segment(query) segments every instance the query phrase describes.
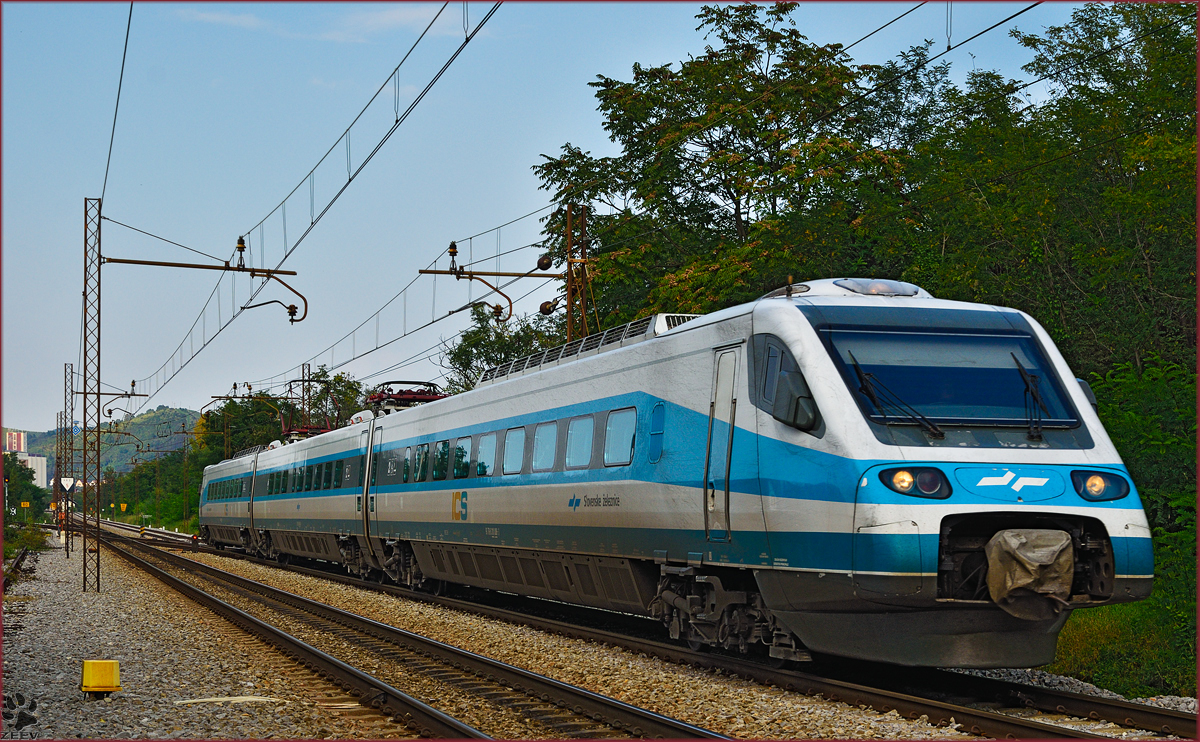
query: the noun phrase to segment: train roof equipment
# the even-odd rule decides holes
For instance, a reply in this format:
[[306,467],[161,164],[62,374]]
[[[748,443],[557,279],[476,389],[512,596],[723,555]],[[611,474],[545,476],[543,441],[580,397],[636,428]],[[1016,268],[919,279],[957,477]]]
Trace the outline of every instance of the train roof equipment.
[[[450,395],[443,392],[437,384],[432,382],[398,380],[381,382],[367,400],[372,411],[376,414],[381,412],[385,415],[392,412],[445,398]],[[408,387],[393,388],[404,384]]]
[[654,314],[562,345],[486,369],[476,384],[476,388],[551,366],[651,339],[672,330],[702,315],[696,314]]

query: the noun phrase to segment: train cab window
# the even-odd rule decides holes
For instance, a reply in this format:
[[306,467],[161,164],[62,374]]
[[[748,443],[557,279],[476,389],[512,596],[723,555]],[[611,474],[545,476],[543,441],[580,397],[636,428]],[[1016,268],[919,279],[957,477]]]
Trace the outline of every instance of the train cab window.
[[554,468],[555,461],[557,430],[557,422],[539,424],[535,429],[533,448],[532,471],[548,471]]
[[478,455],[476,463],[476,476],[491,476],[494,472],[496,445],[496,441],[497,437],[495,433],[490,433],[480,437]]
[[606,466],[627,465],[632,461],[636,430],[636,408],[627,408],[611,412],[608,416],[606,426],[604,448],[604,462]]
[[421,444],[415,447],[414,462],[414,471],[413,482],[422,482],[426,480],[428,469],[428,456],[429,444]]
[[411,456],[411,447],[406,447],[404,453],[400,468],[401,468],[401,483],[408,483],[410,480],[410,474],[411,466],[410,462]]
[[334,466],[334,474],[333,479],[335,488],[340,487],[342,484],[343,472],[344,464],[342,460],[338,460]]
[[333,476],[333,462],[325,462],[322,481],[322,489],[330,489],[332,484]]
[[767,349],[766,367],[763,388],[763,395],[764,401],[773,403],[779,375],[781,358],[781,349],[772,343],[769,343]]
[[459,437],[456,442],[454,451],[453,474],[454,478],[465,478],[469,476],[470,470],[472,441],[472,437]]
[[314,466],[309,464],[305,469],[304,484],[304,491],[311,491],[312,489]]
[[591,462],[593,438],[594,434],[594,419],[590,416],[571,419],[568,424],[565,460],[565,468],[570,469],[585,468],[589,466]]
[[438,481],[446,479],[448,471],[449,459],[449,440],[445,440],[436,442],[434,451],[433,468],[432,476],[433,480]]
[[526,435],[524,427],[507,430],[505,438],[502,473],[507,474],[519,474],[523,468],[525,441]]
[[820,417],[811,393],[794,357],[782,340],[772,335],[760,334],[753,337],[753,374],[758,392],[753,401],[756,406],[782,423],[819,437],[822,433],[820,427]]

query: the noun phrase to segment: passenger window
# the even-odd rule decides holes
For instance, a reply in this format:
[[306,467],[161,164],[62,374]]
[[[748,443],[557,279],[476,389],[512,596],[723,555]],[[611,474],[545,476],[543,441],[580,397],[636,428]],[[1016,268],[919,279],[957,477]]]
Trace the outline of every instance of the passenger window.
[[414,460],[414,482],[422,482],[426,480],[428,468],[428,454],[429,444],[421,444],[416,446]]
[[314,480],[313,489],[318,491],[322,489],[322,479],[325,469],[325,464],[316,464],[314,471]]
[[606,426],[604,450],[604,461],[606,466],[623,465],[631,463],[633,455],[636,427],[636,409],[628,408],[611,412],[608,417]]
[[532,467],[532,471],[548,471],[554,468],[557,431],[557,422],[538,424],[535,431]]
[[780,349],[774,345],[768,345],[768,349],[766,365],[766,373],[763,388],[763,397],[766,402],[773,403],[780,369],[780,362],[781,358]]
[[334,466],[333,486],[338,489],[342,484],[344,462],[338,459]]
[[584,468],[590,466],[594,431],[594,422],[591,416],[572,419],[568,425],[565,465],[567,469]]
[[515,428],[507,431],[505,439],[503,463],[503,474],[516,474],[521,472],[523,465],[525,438],[525,428]]
[[322,489],[330,489],[332,485],[333,475],[333,462],[326,462],[324,466]]
[[476,467],[476,476],[491,476],[494,472],[494,468],[496,448],[496,433],[490,433],[480,437],[478,456]]
[[304,487],[304,491],[311,491],[312,489],[313,475],[314,465],[309,465],[305,468]]
[[449,455],[449,440],[444,440],[436,442],[435,447],[433,466],[433,480],[438,481],[446,479],[448,471]]
[[402,472],[402,483],[408,483],[410,478],[410,467],[411,447],[406,447],[404,454],[404,459],[401,466]]
[[468,477],[470,472],[471,450],[472,439],[469,437],[459,437],[455,445],[453,470],[455,478],[464,478]]

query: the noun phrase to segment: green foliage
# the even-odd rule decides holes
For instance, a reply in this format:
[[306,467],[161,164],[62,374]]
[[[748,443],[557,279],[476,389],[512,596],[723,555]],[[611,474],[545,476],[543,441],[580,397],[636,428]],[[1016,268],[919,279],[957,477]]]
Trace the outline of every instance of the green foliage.
[[6,522],[3,531],[3,558],[8,559],[16,557],[22,548],[41,551],[49,548],[46,542],[47,532],[37,527],[23,527],[19,524],[10,524]]
[[1164,643],[1177,656],[1187,659],[1195,666],[1196,628],[1196,377],[1187,368],[1151,355],[1140,370],[1131,362],[1119,364],[1103,376],[1094,374],[1092,385],[1097,397],[1101,419],[1122,456],[1138,488],[1154,534],[1156,566],[1155,590],[1149,602],[1164,619]]
[[485,305],[472,306],[472,326],[465,331],[458,342],[453,345],[445,344],[441,364],[446,370],[446,389],[451,393],[459,393],[471,389],[485,369],[556,345],[566,341],[561,318],[547,318],[539,314],[526,317],[515,317],[504,323],[496,323]]
[[[1028,311],[1047,328],[1077,371],[1086,375],[1131,359],[1138,366],[1152,353],[1191,367],[1195,338],[1195,5],[1087,5],[1066,26],[1049,28],[1044,36],[1015,32],[1016,41],[1036,54],[1026,72],[1049,79],[1054,89],[1048,100],[1031,106],[1018,95],[1018,83],[986,70],[971,71],[963,90],[950,83],[946,63],[906,74],[929,57],[929,44],[914,47],[886,66],[854,66],[840,47],[811,45],[794,27],[791,4],[706,7],[698,17],[711,46],[678,66],[634,67],[630,82],[601,77],[592,83],[610,138],[622,148],[616,157],[595,158],[569,144],[533,168],[559,203],[591,204],[588,231],[598,305],[606,327],[654,311],[707,312],[755,298],[787,281],[853,275],[889,276],[917,282],[939,297],[1008,305]],[[564,207],[547,220],[546,233],[555,255],[563,256]]]
[[[34,476],[33,470],[20,463],[16,453],[4,452],[3,457],[3,466],[6,488],[6,503],[11,512],[4,514],[6,521],[11,518],[20,521],[28,519],[32,522],[40,520],[50,501],[50,492],[33,484]],[[30,507],[26,509],[20,507],[20,502],[30,502]],[[17,510],[15,515],[10,514],[13,509]]]
[[[634,67],[629,82],[600,77],[593,84],[606,130],[621,153],[599,159],[569,144],[533,168],[560,207],[545,224],[552,255],[564,258],[565,204],[586,205],[594,291],[606,327],[653,312],[708,312],[753,299],[787,281],[859,275],[911,280],[939,297],[1024,309],[1045,327],[1077,373],[1093,380],[1102,418],[1141,493],[1153,529],[1156,557],[1156,592],[1144,603],[1077,612],[1064,631],[1057,667],[1126,693],[1195,691],[1196,5],[1156,4],[1085,5],[1068,24],[1037,34],[1013,31],[1015,42],[1035,53],[1025,72],[1050,81],[1051,95],[1032,105],[1021,93],[1021,83],[987,70],[973,70],[962,89],[950,83],[947,64],[923,66],[931,45],[916,46],[884,66],[855,66],[840,47],[811,45],[794,27],[791,4],[706,7],[697,18],[710,46],[678,66]],[[473,353],[486,353],[489,337],[479,335]]]

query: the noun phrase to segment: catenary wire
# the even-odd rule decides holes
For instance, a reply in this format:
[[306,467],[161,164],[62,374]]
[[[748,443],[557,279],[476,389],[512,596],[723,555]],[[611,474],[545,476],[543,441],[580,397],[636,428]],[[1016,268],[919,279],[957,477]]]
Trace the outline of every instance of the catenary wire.
[[[308,362],[311,362],[319,358],[353,335],[359,329],[380,313],[387,306],[407,290],[416,279],[413,279],[404,289],[390,300],[382,307],[357,326],[350,332],[344,335],[332,344],[310,358]],[[461,240],[464,241],[483,235],[539,213],[553,207],[556,203],[552,203],[523,215],[498,226],[470,236]],[[703,131],[710,128],[734,113],[735,112],[731,111],[726,113],[699,131],[691,133],[687,136],[678,141],[659,147],[662,151],[679,145]],[[923,2],[898,16],[857,41],[850,45],[851,47],[889,26],[926,4]],[[976,34],[970,38],[959,44],[959,46],[968,42],[995,28],[1025,12],[1040,3],[1035,3]],[[626,238],[618,243],[615,243],[609,247],[616,246],[622,243],[634,240],[657,231],[662,231],[660,226],[642,233]],[[890,82],[897,80],[919,69],[933,59],[928,59],[921,63],[893,78]],[[357,354],[340,364],[333,367],[338,368],[345,364],[362,357],[384,346],[378,346],[361,354]],[[882,84],[864,94],[861,98],[874,93],[886,86]],[[449,316],[450,315],[444,315],[421,327],[413,330],[414,332]],[[757,100],[761,99],[770,93],[775,88],[772,88],[762,94]],[[474,262],[481,262],[492,259],[497,256],[489,256]],[[756,101],[750,101],[739,108],[745,108],[754,103]],[[681,192],[686,193],[690,190],[696,190],[698,186]],[[561,203],[562,195],[561,193],[557,202]],[[602,231],[601,235],[594,235],[593,239],[604,234]],[[523,249],[528,246],[523,246],[515,250]],[[589,184],[582,184],[582,188]],[[268,378],[277,378],[273,376]]]
[[201,251],[163,237],[150,233],[146,231],[123,223],[105,216],[101,216],[101,219],[153,238],[198,254],[216,261],[220,262],[221,259]]
[[110,134],[110,143],[106,160],[106,166],[99,209],[102,214],[113,145],[115,138],[115,129],[121,91],[123,84],[123,74],[126,60],[133,8],[133,4],[131,0],[127,22],[127,26],[122,58],[116,101],[114,108],[113,124]]
[[[555,202],[553,202],[543,207],[534,210],[526,214],[511,220],[495,227],[465,238],[467,240],[495,231],[509,225],[530,217],[537,214],[547,210],[555,206]],[[663,149],[676,146],[685,142],[690,138],[714,126],[718,123],[723,120],[734,112],[728,112],[716,120],[712,122],[707,126],[697,131],[690,134],[686,137],[677,142],[669,143],[671,144],[664,145]],[[492,7],[492,8],[489,12],[476,28],[476,32],[482,27],[485,22],[489,19],[499,5],[498,3]],[[903,18],[917,8],[914,8],[907,11],[891,21],[885,24],[875,31],[881,30],[885,28],[901,18]],[[251,295],[250,301],[252,301],[265,286],[266,282],[264,281]],[[307,235],[309,231],[311,231],[312,227],[315,226],[315,222],[310,225],[309,229],[305,231],[304,235],[294,244],[298,247],[299,242]],[[283,262],[291,253],[294,248],[293,246],[292,250],[288,250],[283,259],[279,263],[276,267],[279,267]],[[268,213],[268,217],[265,218],[253,227],[252,226],[251,231],[256,228],[264,222],[268,218],[272,215]],[[474,36],[474,32],[471,33],[464,42],[463,46],[465,46],[468,41]],[[230,323],[238,316],[240,316],[241,311],[237,311],[232,318],[231,316]],[[293,192],[297,189],[303,184],[304,180],[310,176],[306,176],[306,178],[301,180],[297,185]],[[348,182],[338,193],[334,198],[335,201],[339,195],[340,196],[341,192],[344,191],[346,186],[348,186]],[[287,198],[286,196],[285,199],[281,202],[280,206],[276,207],[277,209],[282,208],[286,202]],[[228,323],[224,324],[218,329],[216,334],[220,333]],[[764,92],[760,98],[764,97],[770,94],[771,90],[769,90]],[[186,340],[185,341],[181,341],[180,345],[177,347],[176,352],[177,353],[179,348],[181,348],[183,344]],[[380,89],[382,90],[382,87],[386,86],[387,82],[391,80],[391,75],[388,79]],[[383,141],[386,141],[387,137],[390,137],[391,131],[385,136]],[[333,146],[332,145],[329,151],[330,153],[337,144],[336,141]],[[190,362],[191,358],[190,358],[182,364],[185,366]],[[169,379],[158,387],[160,389],[171,379]],[[742,108],[744,108],[754,102],[752,100],[751,102],[743,105]],[[207,342],[202,344],[201,349],[202,350],[207,346]],[[322,217],[327,209],[328,211],[329,206],[327,206],[325,210],[322,211]],[[208,305],[207,302],[202,312],[207,310]],[[564,194],[559,194],[559,200],[560,202]],[[581,184],[580,189],[586,186],[590,184]],[[382,142],[376,148],[376,152],[380,146],[382,146]],[[174,373],[178,374],[178,370],[182,370],[182,366]],[[146,403],[149,403],[149,398],[147,398]],[[196,322],[193,322],[193,329],[196,323]],[[194,354],[190,357],[194,357],[196,353],[192,353]],[[369,318],[365,321],[370,321],[370,316]],[[174,358],[174,353],[172,356],[172,361]],[[164,363],[163,366],[164,367],[168,364]],[[157,395],[157,390],[153,393]],[[873,32],[867,36],[871,35],[876,32]],[[456,52],[455,55],[456,57],[458,52]],[[332,200],[329,204],[332,205]],[[175,374],[172,374],[172,379]],[[397,70],[400,69],[398,65]],[[422,96],[425,95],[423,91]],[[327,151],[326,156],[329,155]],[[189,331],[189,338],[191,334]],[[437,75],[440,76],[441,72]],[[366,161],[362,164],[365,165]],[[270,212],[273,214],[275,211]],[[443,5],[443,9],[446,7]],[[916,6],[920,8],[920,5]],[[860,42],[854,42],[856,44]],[[409,52],[411,54],[411,48]],[[434,81],[436,83],[436,77]],[[378,90],[376,94],[378,96]],[[407,111],[405,115],[407,117]],[[439,15],[440,13],[442,11],[439,11]],[[427,27],[426,31],[429,29]],[[460,47],[460,52],[462,47]],[[447,67],[449,64],[447,62]],[[372,100],[375,98],[373,96]],[[399,122],[398,119],[397,126]],[[373,151],[371,157],[374,153]],[[290,196],[292,194],[289,194],[289,198]],[[216,289],[214,289],[215,294]],[[453,58],[450,60],[453,61]],[[432,83],[429,85],[432,86]],[[151,377],[147,377],[147,379],[149,378]],[[218,286],[219,288],[219,281]],[[197,322],[199,321],[198,318]],[[315,172],[315,166],[314,169]],[[436,21],[436,16],[435,19]],[[431,24],[432,26],[432,21]],[[407,59],[407,54],[406,57]],[[369,107],[369,102],[368,105]],[[411,111],[411,106],[410,109]],[[361,117],[361,112],[360,115]],[[394,132],[394,127],[393,130]],[[360,169],[361,171],[361,166]],[[310,174],[311,176],[311,171]]]
[[[316,224],[328,211],[349,185],[411,113],[434,85],[498,9],[501,3],[496,2],[471,33],[458,47],[447,61],[363,161],[320,214],[291,247],[275,267],[279,268],[295,250]],[[202,343],[199,350],[195,350],[172,371],[169,376],[146,397],[138,408],[140,410],[147,404],[218,335],[244,312],[244,308],[232,312],[229,320],[217,328],[212,338]],[[193,329],[179,344],[168,361],[163,364],[154,374],[141,380],[143,384],[174,363],[176,357],[207,310],[208,301],[200,315],[193,323]],[[265,278],[251,294],[247,302],[252,302],[267,285]],[[220,286],[220,279],[212,291],[215,295]],[[281,204],[282,209],[286,204],[286,199]]]

